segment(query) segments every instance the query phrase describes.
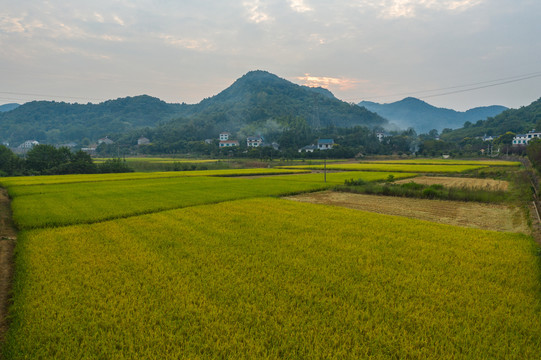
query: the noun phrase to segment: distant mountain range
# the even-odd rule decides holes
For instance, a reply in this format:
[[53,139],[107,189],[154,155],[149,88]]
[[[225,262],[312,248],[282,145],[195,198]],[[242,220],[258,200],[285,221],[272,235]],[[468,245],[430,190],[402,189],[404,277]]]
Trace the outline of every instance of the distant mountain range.
[[454,129],[462,127],[465,122],[474,122],[498,115],[507,109],[506,107],[497,105],[473,108],[465,112],[461,112],[450,109],[442,108],[438,108],[418,99],[412,97],[408,97],[400,101],[386,104],[382,104],[366,101],[362,101],[358,105],[376,113],[402,128],[413,128],[419,133],[426,133],[434,128],[440,132],[445,128]]
[[9,104],[0,105],[0,112],[7,112],[15,109],[20,106],[20,104],[14,103],[7,103]]
[[35,101],[24,104],[11,111],[0,113],[0,140],[15,144],[31,139],[47,143],[94,141],[106,135],[120,134],[147,127],[152,127],[169,122],[174,126],[180,127],[189,124],[194,127],[205,128],[199,135],[211,137],[217,136],[220,131],[253,131],[267,127],[280,117],[304,117],[311,127],[325,127],[329,126],[344,127],[362,126],[375,127],[385,126],[389,123],[380,116],[363,108],[339,100],[328,90],[297,85],[265,71],[252,71],[239,78],[229,87],[218,94],[193,105],[183,104],[170,104],[146,95],[111,100],[98,104],[73,104],[50,101]]
[[486,135],[497,136],[505,134],[506,132],[519,133],[525,133],[533,129],[541,130],[541,98],[528,105],[517,109],[509,109],[496,116],[480,121],[468,123],[462,128],[442,134],[441,138],[444,140],[455,141],[468,137],[474,137]]

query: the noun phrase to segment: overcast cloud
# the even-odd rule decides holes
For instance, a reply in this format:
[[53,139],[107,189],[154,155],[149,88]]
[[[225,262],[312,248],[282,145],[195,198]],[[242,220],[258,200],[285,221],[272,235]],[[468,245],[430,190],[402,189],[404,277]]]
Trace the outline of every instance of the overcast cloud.
[[[462,110],[477,106],[497,104],[513,107],[527,105],[541,96],[541,6],[540,0],[275,0],[201,1],[143,0],[46,1],[20,0],[7,2],[0,7],[0,103],[19,102],[41,99],[75,102],[96,102],[112,98],[146,94],[171,102],[195,103],[224,89],[245,73],[257,69],[266,70],[296,83],[328,87],[338,98],[350,102],[367,101],[392,102],[409,95],[421,98],[434,105]],[[501,83],[509,83],[466,92],[430,97],[434,95]],[[530,78],[516,82],[522,74]]]

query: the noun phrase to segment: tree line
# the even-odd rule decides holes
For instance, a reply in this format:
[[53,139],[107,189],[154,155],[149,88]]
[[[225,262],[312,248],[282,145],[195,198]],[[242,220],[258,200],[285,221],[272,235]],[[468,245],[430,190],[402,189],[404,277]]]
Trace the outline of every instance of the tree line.
[[57,148],[51,145],[37,145],[27,152],[24,158],[20,157],[14,153],[4,145],[0,145],[0,176],[42,175],[82,174],[128,172],[133,171],[119,158],[107,160],[100,164],[96,164],[92,159],[90,155],[82,151],[72,152],[66,147]]

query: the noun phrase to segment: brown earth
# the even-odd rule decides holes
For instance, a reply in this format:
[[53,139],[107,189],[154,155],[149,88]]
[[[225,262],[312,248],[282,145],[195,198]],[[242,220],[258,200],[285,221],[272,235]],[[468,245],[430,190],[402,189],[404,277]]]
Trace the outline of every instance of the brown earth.
[[453,225],[506,232],[513,232],[530,233],[525,217],[520,209],[503,205],[453,201],[418,199],[384,196],[357,194],[328,191],[285,197],[291,200],[344,207],[383,214],[402,216]]
[[494,191],[506,191],[509,185],[507,181],[488,179],[453,177],[436,177],[423,176],[412,179],[407,179],[395,181],[396,184],[400,184],[412,182],[424,185],[440,184],[447,187],[453,187],[475,189]]
[[10,302],[11,288],[13,276],[14,260],[14,250],[17,236],[17,232],[12,220],[10,204],[10,200],[5,189],[0,189],[0,341],[3,341],[8,327],[8,309]]

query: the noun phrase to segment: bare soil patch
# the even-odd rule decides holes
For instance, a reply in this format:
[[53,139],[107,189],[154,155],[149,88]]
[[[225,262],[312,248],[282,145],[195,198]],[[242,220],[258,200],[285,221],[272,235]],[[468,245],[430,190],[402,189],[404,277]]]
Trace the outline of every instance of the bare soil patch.
[[507,181],[490,179],[467,178],[457,177],[436,177],[422,176],[411,179],[407,179],[395,181],[396,184],[402,184],[412,182],[424,185],[440,184],[446,187],[451,187],[475,189],[494,191],[506,191],[509,185]]
[[369,195],[327,191],[321,192],[302,194],[285,198],[291,200],[344,207],[383,214],[402,216],[453,225],[506,232],[519,232],[528,234],[529,230],[525,217],[520,209],[498,204],[485,204],[469,202],[417,199],[386,196]]
[[13,276],[14,260],[14,250],[16,241],[17,233],[16,229],[12,220],[12,216],[9,198],[6,189],[0,189],[0,341],[3,341],[9,324],[7,318],[11,295],[11,289]]

